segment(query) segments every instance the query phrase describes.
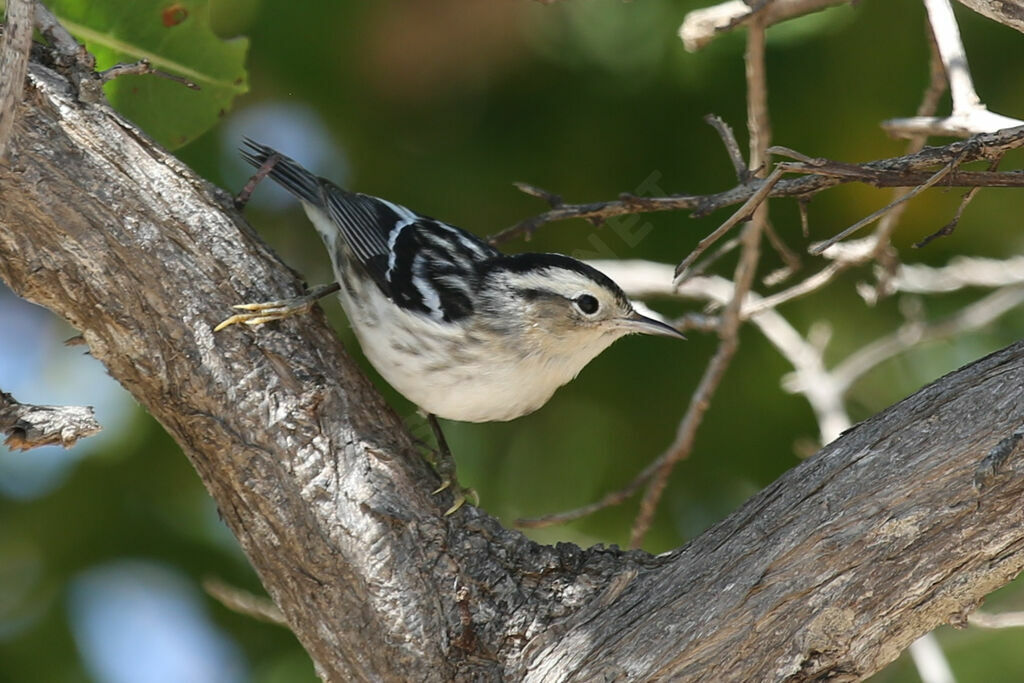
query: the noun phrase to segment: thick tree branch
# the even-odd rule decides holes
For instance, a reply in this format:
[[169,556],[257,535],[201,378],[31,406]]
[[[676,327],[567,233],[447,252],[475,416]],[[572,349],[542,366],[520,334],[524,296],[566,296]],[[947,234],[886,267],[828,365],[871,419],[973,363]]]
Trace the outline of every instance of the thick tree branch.
[[80,103],[65,79],[34,63],[6,162],[0,162],[0,274],[18,294],[50,308],[80,329],[91,351],[181,444],[290,625],[327,679],[568,680],[677,678],[693,680],[853,680],[879,669],[919,635],[946,621],[957,621],[1024,566],[1020,425],[1024,424],[1024,345],[1016,345],[947,377],[856,428],[786,475],[687,547],[659,557],[610,549],[538,546],[472,507],[444,518],[448,502],[429,495],[436,482],[395,416],[349,359],[319,314],[254,331],[240,328],[214,335],[211,328],[235,302],[295,296],[302,286],[246,226],[225,194],[210,187],[105,106]]

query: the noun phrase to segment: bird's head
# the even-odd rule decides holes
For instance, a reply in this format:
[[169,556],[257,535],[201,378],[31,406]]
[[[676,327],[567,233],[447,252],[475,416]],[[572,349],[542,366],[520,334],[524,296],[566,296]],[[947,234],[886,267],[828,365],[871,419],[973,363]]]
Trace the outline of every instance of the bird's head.
[[516,339],[525,354],[538,354],[571,360],[578,365],[576,372],[618,338],[633,333],[652,334],[685,338],[679,331],[664,323],[638,313],[620,287],[604,274],[578,260],[558,254],[522,254],[496,258],[484,275],[481,290],[489,293],[484,304],[487,318],[501,318],[500,326],[509,340]]

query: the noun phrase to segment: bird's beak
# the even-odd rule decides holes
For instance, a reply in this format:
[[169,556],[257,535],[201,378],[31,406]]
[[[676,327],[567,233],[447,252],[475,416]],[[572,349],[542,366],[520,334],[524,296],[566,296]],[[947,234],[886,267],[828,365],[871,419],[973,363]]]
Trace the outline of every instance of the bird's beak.
[[629,333],[653,334],[673,337],[685,340],[686,338],[681,332],[666,323],[657,320],[643,315],[634,311],[631,315],[621,319],[622,326]]

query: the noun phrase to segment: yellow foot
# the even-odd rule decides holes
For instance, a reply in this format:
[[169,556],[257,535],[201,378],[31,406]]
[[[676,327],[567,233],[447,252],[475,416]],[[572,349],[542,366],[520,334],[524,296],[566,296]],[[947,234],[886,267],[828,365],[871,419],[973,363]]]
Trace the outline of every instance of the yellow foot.
[[235,305],[233,309],[245,311],[234,315],[221,322],[214,329],[214,333],[234,324],[242,324],[254,326],[308,312],[319,298],[338,290],[337,282],[332,284],[318,286],[305,295],[288,299]]
[[449,479],[445,479],[440,486],[431,495],[436,495],[450,488],[453,496],[453,504],[445,511],[444,516],[448,516],[460,509],[467,500],[471,500],[474,506],[479,506],[479,495],[474,489],[462,487],[457,481],[454,482]]

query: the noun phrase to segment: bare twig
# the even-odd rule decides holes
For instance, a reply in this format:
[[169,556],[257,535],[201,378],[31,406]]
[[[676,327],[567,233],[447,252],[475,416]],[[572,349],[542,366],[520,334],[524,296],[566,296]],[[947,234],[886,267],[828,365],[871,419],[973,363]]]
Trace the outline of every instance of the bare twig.
[[702,275],[716,262],[739,247],[740,243],[739,237],[734,237],[725,242],[717,248],[703,261],[695,265],[690,269],[688,277],[692,278],[698,275]]
[[202,581],[203,589],[211,596],[227,608],[233,611],[261,621],[281,626],[289,627],[281,611],[273,601],[266,597],[262,597],[228,584],[216,578],[208,577]]
[[988,325],[1024,302],[1024,287],[1019,286],[1002,288],[965,307],[955,314],[935,323],[927,323],[920,321],[909,321],[895,332],[862,347],[847,357],[831,371],[837,390],[844,393],[859,379],[875,367],[917,345],[931,341],[947,338]]
[[0,391],[0,431],[8,436],[4,443],[13,450],[27,450],[41,446],[59,444],[68,449],[81,438],[87,437],[99,431],[101,426],[96,422],[92,407],[68,406],[42,406],[18,403],[10,394]]
[[756,172],[768,164],[772,137],[769,111],[767,103],[767,78],[765,62],[765,31],[767,26],[763,14],[751,18],[748,31],[745,54],[745,71],[747,94],[747,122],[750,151],[750,167]]
[[6,7],[5,27],[0,45],[0,161],[5,157],[7,145],[11,132],[24,85],[33,31],[33,21],[32,0],[7,0]]
[[[786,169],[795,173],[814,174],[803,177],[781,179],[768,191],[767,198],[792,197],[804,199],[825,189],[849,182],[861,182],[880,187],[917,187],[934,175],[936,167],[959,158],[961,163],[993,158],[1006,151],[1024,146],[1024,125],[1011,129],[979,135],[943,146],[925,148],[917,153],[858,164],[849,164],[817,159],[815,164],[787,164]],[[491,243],[499,244],[521,234],[531,234],[546,223],[574,218],[603,219],[619,215],[689,209],[696,216],[703,216],[721,208],[744,203],[761,190],[764,180],[757,179],[722,192],[706,195],[681,194],[658,197],[641,197],[583,204],[565,204],[523,221],[491,237]],[[945,177],[944,185],[951,187],[1024,187],[1024,172],[969,172],[954,170]]]
[[100,73],[101,82],[106,83],[119,77],[127,75],[153,75],[179,83],[192,90],[201,90],[200,86],[193,82],[180,76],[176,75],[154,68],[148,59],[143,58],[136,62],[117,64]]
[[[914,244],[914,248],[922,248],[937,238],[951,234],[959,223],[965,210],[977,194],[980,188],[974,187],[969,190],[963,197],[954,216],[946,225]],[[996,171],[1002,159],[1001,155],[991,161],[988,171]]]
[[809,253],[817,255],[821,253],[830,246],[844,239],[858,230],[872,223],[902,204],[934,185],[948,175],[959,162],[955,159],[935,173],[924,183],[895,199],[887,205],[869,215],[830,238],[811,247]]
[[531,196],[542,199],[548,203],[552,208],[560,206],[564,203],[561,196],[525,182],[516,182],[512,184],[522,192]]
[[1024,121],[1004,116],[988,111],[975,90],[956,20],[949,0],[924,0],[934,40],[939,52],[949,82],[952,99],[952,113],[947,117],[920,116],[904,119],[895,119],[883,122],[882,126],[892,134],[903,135],[921,134],[966,136],[981,132],[990,132],[1021,125]]
[[271,171],[274,167],[281,159],[280,153],[274,152],[260,165],[235,197],[233,202],[235,207],[240,210],[244,208],[248,203],[254,190],[258,185]]
[[765,297],[745,308],[744,314],[750,316],[764,310],[773,309],[784,303],[801,297],[818,290],[831,280],[839,273],[852,263],[848,261],[830,263],[817,272],[798,283],[786,289]]
[[676,282],[683,282],[692,274],[689,270],[694,261],[702,255],[705,251],[738,223],[750,219],[777,183],[786,169],[777,166],[755,193],[721,225],[700,241],[695,248],[677,265],[675,278]]
[[587,505],[561,512],[538,517],[517,519],[514,525],[520,528],[539,528],[567,523],[588,516],[606,508],[621,504],[627,500],[639,490],[656,470],[660,462],[656,461],[649,465],[626,486],[616,491],[611,492],[598,501]]
[[801,268],[800,256],[789,247],[775,229],[771,221],[768,221],[765,226],[765,234],[771,246],[783,261],[784,266],[764,277],[763,282],[766,286],[774,286],[784,281]]
[[[742,248],[734,276],[735,292],[721,316],[718,349],[709,363],[681,421],[674,441],[658,459],[661,463],[648,482],[630,533],[630,547],[640,547],[653,521],[654,515],[675,465],[690,454],[700,425],[714,395],[738,348],[743,304],[753,284],[760,255],[761,236],[768,219],[768,206],[762,202],[754,208],[751,222],[745,227],[741,236]],[[764,61],[765,41],[765,25],[758,16],[749,25],[745,55],[751,167],[763,172],[771,139],[771,131],[767,107],[767,81]],[[770,179],[781,177],[781,169],[775,169],[764,184],[769,188],[774,184]],[[676,269],[677,276],[686,269],[682,264]]]
[[[931,116],[935,114],[942,97],[947,88],[947,80],[942,58],[933,33],[929,29],[928,34],[929,58],[929,81],[916,112],[917,116]],[[901,202],[883,217],[874,233],[875,246],[869,257],[892,265],[896,260],[891,240],[892,235],[909,203]],[[876,284],[873,300],[878,300],[887,294],[892,267],[884,269]],[[909,136],[904,154],[912,154],[922,151],[927,140],[927,136],[923,134]],[[909,190],[900,188],[893,193],[893,202],[904,198]]]
[[719,135],[733,165],[737,179],[741,184],[749,181],[751,177],[751,168],[748,168],[731,127],[717,115],[709,114],[704,117],[704,121],[713,127]]
[[1024,612],[1019,611],[993,614],[979,610],[970,614],[968,618],[968,623],[973,626],[984,628],[993,629],[1012,628],[1024,626]]
[[922,683],[957,683],[952,670],[938,642],[933,633],[928,633],[912,643],[908,649]]
[[702,48],[719,35],[748,22],[756,15],[765,27],[799,16],[819,11],[835,5],[844,4],[851,0],[775,0],[769,4],[759,3],[762,8],[741,0],[729,0],[716,5],[695,10],[687,14],[679,31],[679,35],[687,51],[694,52]]
[[743,300],[751,285],[756,272],[764,210],[760,208],[753,219],[744,229],[742,236],[743,246],[736,272],[736,287],[732,298],[722,315],[719,330],[720,342],[715,355],[708,364],[677,431],[676,438],[666,451],[658,458],[631,530],[630,547],[639,547],[651,525],[654,514],[674,466],[691,452],[697,431],[714,395],[738,347],[738,332],[741,321],[740,313]]
[[92,70],[95,66],[95,61],[93,57],[83,46],[79,44],[71,34],[41,2],[35,2],[34,17],[36,25],[41,33],[60,56],[66,65],[75,61],[87,70]]
[[968,287],[979,287],[994,288],[1024,283],[1024,256],[1019,255],[1003,259],[995,259],[975,257],[955,257],[944,267],[933,267],[919,264],[901,265],[893,282],[895,290],[909,293],[932,294],[956,291]]

